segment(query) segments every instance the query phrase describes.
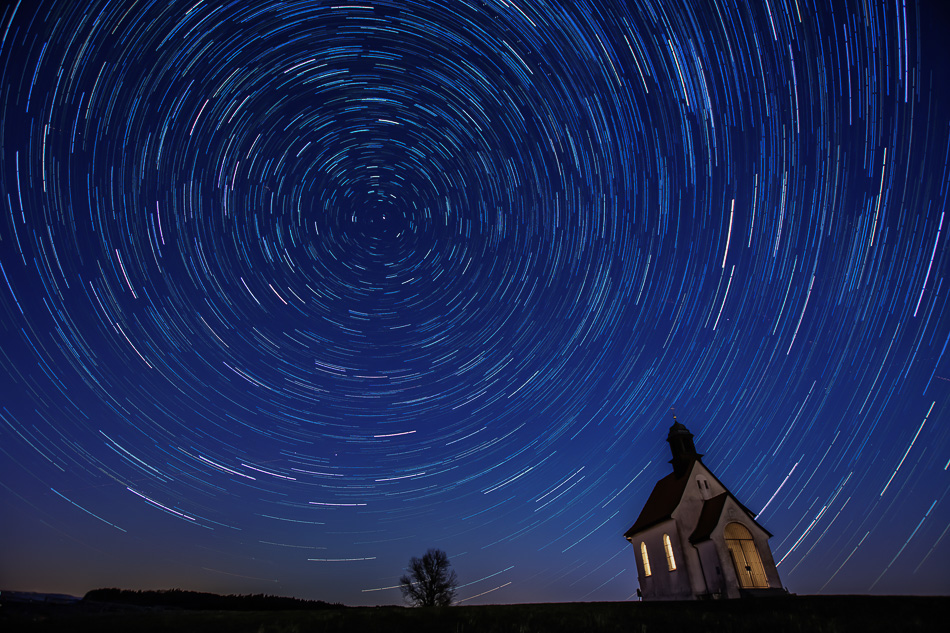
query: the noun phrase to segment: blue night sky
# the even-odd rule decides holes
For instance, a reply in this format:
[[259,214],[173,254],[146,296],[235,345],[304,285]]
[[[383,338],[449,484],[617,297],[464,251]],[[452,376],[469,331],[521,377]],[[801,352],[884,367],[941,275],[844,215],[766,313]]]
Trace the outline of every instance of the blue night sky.
[[950,82],[945,45],[948,22],[935,0],[663,0],[285,0],[3,0],[0,25],[0,588],[80,594],[101,586],[277,594],[358,604],[400,603],[397,581],[410,557],[434,546],[446,550],[460,578],[462,603],[627,600],[638,588],[634,550],[623,538],[658,479],[670,472],[666,434],[674,413],[694,433],[705,462],[774,536],[770,542],[784,584],[795,593],[950,593],[950,208]]

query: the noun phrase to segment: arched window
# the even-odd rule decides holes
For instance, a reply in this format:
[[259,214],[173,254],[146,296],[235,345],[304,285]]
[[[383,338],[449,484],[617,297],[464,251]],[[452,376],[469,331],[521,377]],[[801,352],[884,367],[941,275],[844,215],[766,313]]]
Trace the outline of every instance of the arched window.
[[645,542],[641,542],[640,548],[641,552],[641,556],[644,569],[644,576],[651,576],[651,570],[650,566],[649,559]]
[[740,587],[745,588],[768,588],[768,583],[763,565],[751,534],[746,527],[738,523],[728,523],[724,530],[725,541],[734,563]]
[[668,534],[663,534],[663,542],[667,560],[668,568],[670,572],[676,569],[676,564],[670,538]]

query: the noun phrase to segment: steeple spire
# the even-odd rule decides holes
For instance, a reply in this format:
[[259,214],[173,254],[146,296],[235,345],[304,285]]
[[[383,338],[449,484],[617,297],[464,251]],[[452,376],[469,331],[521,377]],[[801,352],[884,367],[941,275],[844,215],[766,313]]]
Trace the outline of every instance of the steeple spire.
[[670,462],[673,466],[674,472],[678,478],[684,475],[693,461],[698,460],[702,457],[696,450],[693,440],[693,436],[683,424],[678,422],[674,413],[674,424],[670,427],[667,442],[669,443],[672,456]]

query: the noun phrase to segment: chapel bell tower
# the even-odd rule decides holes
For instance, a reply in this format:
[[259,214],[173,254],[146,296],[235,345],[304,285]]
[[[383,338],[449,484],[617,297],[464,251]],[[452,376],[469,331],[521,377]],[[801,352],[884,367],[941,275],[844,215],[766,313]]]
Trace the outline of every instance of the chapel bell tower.
[[693,462],[700,459],[703,456],[697,453],[693,440],[693,434],[682,424],[678,422],[674,415],[674,423],[670,428],[667,440],[670,446],[672,457],[670,461],[677,477],[682,476]]

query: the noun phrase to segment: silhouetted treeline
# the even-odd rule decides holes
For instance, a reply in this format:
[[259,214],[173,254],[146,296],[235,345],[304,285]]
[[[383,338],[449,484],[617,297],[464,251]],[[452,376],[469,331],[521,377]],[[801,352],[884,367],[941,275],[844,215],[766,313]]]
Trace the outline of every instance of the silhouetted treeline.
[[113,588],[103,588],[88,591],[82,600],[151,607],[165,607],[196,610],[253,611],[301,610],[338,609],[346,607],[342,604],[260,594],[248,595],[222,595],[177,589],[136,591]]

